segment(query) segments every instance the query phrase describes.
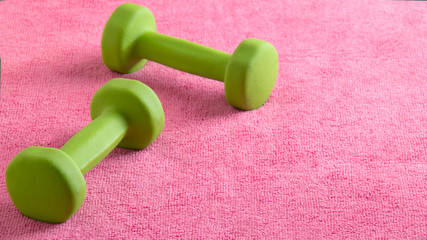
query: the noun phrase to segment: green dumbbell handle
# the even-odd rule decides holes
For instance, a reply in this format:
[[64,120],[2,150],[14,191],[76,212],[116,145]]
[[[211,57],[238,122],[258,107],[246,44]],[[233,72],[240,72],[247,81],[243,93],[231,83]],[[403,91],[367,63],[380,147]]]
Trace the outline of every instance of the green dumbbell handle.
[[91,169],[109,154],[118,144],[122,140],[126,133],[128,128],[126,121],[118,112],[112,111],[107,111],[95,119],[71,138],[69,141],[64,144],[61,150],[68,154],[75,162],[83,174],[87,173]]
[[188,41],[153,32],[146,32],[137,40],[135,49],[137,56],[146,59],[189,73],[213,79],[220,81],[224,81],[226,68],[231,56],[230,54],[204,46]]

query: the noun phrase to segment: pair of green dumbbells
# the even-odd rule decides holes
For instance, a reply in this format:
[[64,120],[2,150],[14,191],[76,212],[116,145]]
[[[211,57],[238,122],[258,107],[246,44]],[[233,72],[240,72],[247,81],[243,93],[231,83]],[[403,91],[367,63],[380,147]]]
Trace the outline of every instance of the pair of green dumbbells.
[[[40,147],[29,147],[20,152],[9,164],[6,171],[6,186],[13,202],[20,212],[29,217],[37,220],[56,223],[66,221],[79,209],[85,198],[86,184],[83,175],[96,165],[117,146],[132,149],[143,149],[153,142],[160,134],[164,125],[164,114],[162,106],[155,93],[146,85],[138,81],[118,78],[109,81],[95,93],[90,106],[90,114],[93,121],[76,134],[60,149]],[[162,35],[157,33],[154,17],[149,9],[133,4],[127,3],[120,6],[115,10],[106,24],[101,43],[103,60],[106,66],[115,71],[123,73],[129,73],[142,68],[148,59],[184,71],[225,82],[225,98],[230,105],[243,110],[251,110],[260,107],[268,98],[275,84],[278,68],[278,56],[274,47],[267,42],[255,39],[247,39],[240,44],[232,55],[183,40]]]

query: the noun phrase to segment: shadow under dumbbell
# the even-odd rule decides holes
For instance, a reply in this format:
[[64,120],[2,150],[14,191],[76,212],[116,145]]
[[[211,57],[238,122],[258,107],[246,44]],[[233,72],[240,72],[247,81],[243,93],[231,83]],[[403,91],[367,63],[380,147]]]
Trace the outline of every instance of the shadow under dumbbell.
[[224,83],[217,81],[206,81],[201,77],[182,72],[169,68],[165,68],[161,65],[153,62],[148,62],[143,71],[125,75],[123,76],[139,80],[149,86],[154,90],[161,100],[167,116],[171,113],[183,115],[183,119],[190,118],[198,122],[202,118],[212,119],[226,117],[227,115],[242,114],[246,112],[230,106],[225,99],[224,94]]
[[[86,106],[87,102],[95,91],[106,82],[113,78],[123,78],[134,79],[143,82],[153,89],[160,99],[168,115],[171,113],[182,114],[184,118],[190,118],[197,121],[201,118],[208,119],[222,118],[228,115],[241,114],[245,112],[232,107],[225,101],[224,87],[224,83],[217,81],[207,81],[202,77],[186,73],[163,66],[154,62],[148,61],[143,71],[139,71],[129,74],[123,74],[112,71],[106,67],[102,61],[101,52],[93,51],[69,50],[70,52],[58,54],[58,57],[53,56],[40,64],[31,67],[33,70],[31,74],[40,76],[41,80],[36,84],[43,85],[48,85],[62,93],[69,95],[63,97],[76,99],[83,98],[81,102],[73,102],[77,106]],[[71,57],[68,60],[61,57],[65,54]],[[30,63],[22,66],[25,68],[29,68]],[[48,91],[50,89],[40,87],[39,89]],[[40,91],[40,95],[48,96],[50,94],[45,94]],[[56,58],[63,61],[55,61]],[[76,97],[75,94],[81,94]]]
[[100,85],[112,78],[118,77],[138,80],[146,84],[153,89],[160,99],[165,110],[170,113],[167,109],[170,108],[174,111],[180,109],[179,113],[185,114],[184,118],[191,118],[195,120],[199,120],[199,118],[212,118],[223,117],[230,114],[244,113],[244,111],[231,107],[225,99],[224,92],[224,83],[216,81],[204,81],[203,77],[193,75],[168,68],[153,62],[148,62],[144,68],[144,70],[129,74],[122,74],[114,72],[108,69],[102,62],[101,56],[97,56],[100,58],[87,58],[84,62],[71,64],[64,71],[64,75],[68,77],[72,76],[71,81],[80,82],[87,85],[87,81],[93,81]]
[[66,64],[61,63],[60,66],[56,67],[59,70],[55,73],[64,79],[67,79],[74,82],[81,82],[87,84],[94,83],[94,82],[98,83],[103,84],[113,78],[123,77],[123,74],[117,73],[112,71],[105,67],[102,61],[101,57],[101,53],[83,53],[84,56],[78,58],[73,61]]

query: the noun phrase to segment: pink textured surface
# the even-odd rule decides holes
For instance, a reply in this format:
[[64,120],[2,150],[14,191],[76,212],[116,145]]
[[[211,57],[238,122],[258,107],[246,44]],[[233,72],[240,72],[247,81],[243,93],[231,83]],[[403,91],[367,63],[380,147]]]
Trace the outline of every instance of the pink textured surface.
[[[235,110],[226,103],[222,83],[187,74],[151,62],[141,71],[126,76],[111,72],[102,64],[100,46],[102,30],[110,14],[123,1],[39,1],[8,0],[0,2],[0,54],[2,65],[0,128],[0,239],[108,238],[113,239],[158,238],[258,238],[331,239],[354,238],[360,239],[391,238],[426,239],[427,233],[427,2],[369,1],[304,1],[278,0],[256,1],[240,0],[195,1],[133,1],[151,9],[156,18],[159,32],[193,41],[231,53],[242,39],[253,37],[271,42],[278,50],[280,68],[276,86],[268,102],[258,110],[247,112]],[[29,146],[61,147],[73,134],[90,122],[89,103],[95,91],[113,76],[140,80],[150,86],[158,95],[164,107],[166,118],[164,131],[152,145],[143,151],[116,149],[101,163],[84,176],[88,184],[86,199],[79,211],[66,223],[55,225],[35,221],[22,216],[12,203],[6,189],[4,175],[8,163],[18,152]]]

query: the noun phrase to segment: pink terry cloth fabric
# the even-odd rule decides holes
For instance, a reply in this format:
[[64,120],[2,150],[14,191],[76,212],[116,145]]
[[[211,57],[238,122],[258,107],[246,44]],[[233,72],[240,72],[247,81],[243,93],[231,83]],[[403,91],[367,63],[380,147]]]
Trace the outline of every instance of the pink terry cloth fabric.
[[[169,1],[161,0],[133,1],[149,8],[156,17],[158,32],[192,41],[230,53],[245,38],[258,38],[273,43],[279,54],[279,72],[276,85],[268,101],[259,109],[245,112],[232,108],[225,100],[223,83],[188,74],[151,62],[138,72],[125,75],[112,72],[102,63],[100,45],[103,28],[109,16],[122,1],[49,1],[0,0],[0,46],[1,70],[0,149],[0,239],[427,239],[427,1],[360,1],[224,0],[208,1],[186,0]],[[73,135],[90,122],[89,103],[94,92],[113,77],[136,79],[150,86],[160,98],[166,115],[164,130],[156,141],[146,149],[138,151],[117,148],[85,176],[87,183],[86,199],[76,214],[63,224],[51,224],[35,221],[24,216],[13,205],[5,185],[5,170],[11,159],[23,149],[30,146],[60,147]]]

